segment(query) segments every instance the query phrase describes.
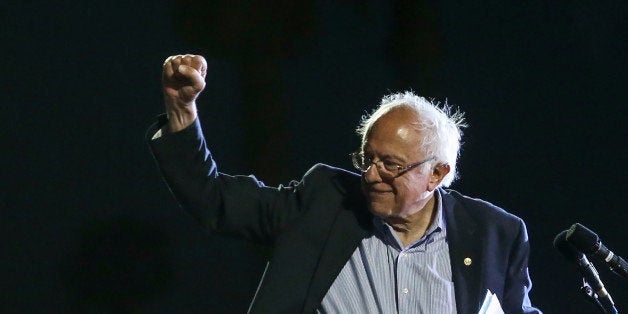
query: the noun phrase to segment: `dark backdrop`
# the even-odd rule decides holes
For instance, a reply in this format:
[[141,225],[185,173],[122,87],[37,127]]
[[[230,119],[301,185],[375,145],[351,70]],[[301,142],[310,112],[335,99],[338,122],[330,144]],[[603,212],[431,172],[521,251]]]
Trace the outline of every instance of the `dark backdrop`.
[[[206,90],[198,102],[207,138],[224,173],[254,174],[271,186],[298,178],[316,161],[349,168],[348,154],[360,143],[353,130],[361,115],[375,107],[383,94],[408,89],[465,110],[470,127],[466,130],[460,163],[461,177],[452,188],[502,206],[527,221],[532,249],[530,269],[534,283],[532,301],[548,313],[595,313],[595,309],[579,294],[579,275],[552,247],[553,236],[578,221],[598,232],[606,244],[618,254],[628,255],[625,200],[626,89],[627,12],[625,1],[512,2],[485,1],[462,4],[451,1],[278,1],[271,4],[261,1],[0,1],[2,146],[1,232],[2,312],[158,313],[245,312],[264,264],[260,248],[234,240],[210,237],[179,209],[159,175],[144,141],[144,131],[161,111],[160,64],[169,54],[194,53],[206,55],[209,65]],[[600,274],[621,310],[628,310],[628,283],[602,268]]]

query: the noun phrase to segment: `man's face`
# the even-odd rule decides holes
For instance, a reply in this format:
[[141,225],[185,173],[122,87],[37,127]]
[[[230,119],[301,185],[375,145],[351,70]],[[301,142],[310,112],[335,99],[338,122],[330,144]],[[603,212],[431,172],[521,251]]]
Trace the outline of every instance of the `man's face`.
[[[373,164],[362,176],[362,187],[372,213],[383,218],[390,218],[395,217],[404,218],[421,210],[430,199],[440,180],[434,180],[433,171],[424,171],[424,167],[413,168],[395,178],[389,179],[382,178],[377,165]],[[364,155],[380,166],[385,162],[390,162],[403,166],[418,162],[430,157],[425,155],[419,145],[422,134],[411,125],[412,121],[416,121],[416,114],[409,109],[401,107],[392,110],[377,120],[370,130],[363,147]]]

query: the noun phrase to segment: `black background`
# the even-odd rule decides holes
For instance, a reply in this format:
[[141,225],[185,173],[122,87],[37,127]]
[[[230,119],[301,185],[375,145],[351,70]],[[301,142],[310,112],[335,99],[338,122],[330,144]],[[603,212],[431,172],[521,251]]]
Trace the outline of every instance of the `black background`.
[[[531,295],[534,304],[549,313],[596,313],[578,292],[580,278],[575,270],[552,247],[553,236],[578,221],[597,232],[616,254],[627,256],[625,195],[626,75],[627,25],[625,1],[508,2],[484,1],[462,4],[451,1],[276,1],[179,1],[0,1],[2,146],[1,231],[2,311],[20,313],[168,313],[245,312],[263,268],[262,249],[235,240],[210,237],[179,209],[158,173],[144,140],[144,132],[161,110],[160,71],[163,60],[171,54],[194,53],[208,57],[208,86],[199,101],[201,121],[221,171],[234,174],[254,174],[271,186],[297,179],[316,161],[349,168],[348,154],[360,143],[354,131],[361,115],[375,107],[383,94],[411,89],[419,94],[463,109],[468,121],[460,163],[461,178],[451,187],[468,195],[486,199],[525,219],[531,243],[530,269],[534,285]],[[599,265],[600,274],[621,311],[628,309],[628,284]]]

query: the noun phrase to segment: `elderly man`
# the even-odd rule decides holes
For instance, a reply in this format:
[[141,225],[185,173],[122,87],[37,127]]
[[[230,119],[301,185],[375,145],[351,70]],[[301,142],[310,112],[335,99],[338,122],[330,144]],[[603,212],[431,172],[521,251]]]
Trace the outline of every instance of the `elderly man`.
[[362,138],[362,146],[352,156],[354,165],[362,175],[321,164],[316,165],[299,180],[287,186],[267,187],[253,176],[232,176],[220,173],[207,148],[196,112],[195,100],[204,88],[207,65],[202,56],[182,55],[166,58],[162,76],[166,113],[148,132],[151,151],[178,202],[212,233],[236,236],[271,247],[273,253],[250,308],[251,313],[475,313],[488,301],[499,302],[506,313],[538,313],[528,298],[531,282],[528,273],[529,246],[525,224],[522,220],[487,202],[466,197],[454,191],[445,189],[454,179],[460,140],[461,114],[453,114],[411,93],[394,94],[383,98],[381,106],[364,120],[358,131]]

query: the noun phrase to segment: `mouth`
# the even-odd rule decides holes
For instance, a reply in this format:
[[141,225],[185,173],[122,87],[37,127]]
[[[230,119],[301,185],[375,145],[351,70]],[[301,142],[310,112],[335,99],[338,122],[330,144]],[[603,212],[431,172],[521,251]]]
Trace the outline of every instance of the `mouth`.
[[393,191],[387,190],[370,189],[366,191],[369,193],[367,194],[373,194],[378,195],[390,193]]
[[366,185],[368,184],[363,184],[362,189],[364,194],[370,196],[380,196],[389,194],[393,193],[393,189],[389,186],[382,184],[374,184]]

